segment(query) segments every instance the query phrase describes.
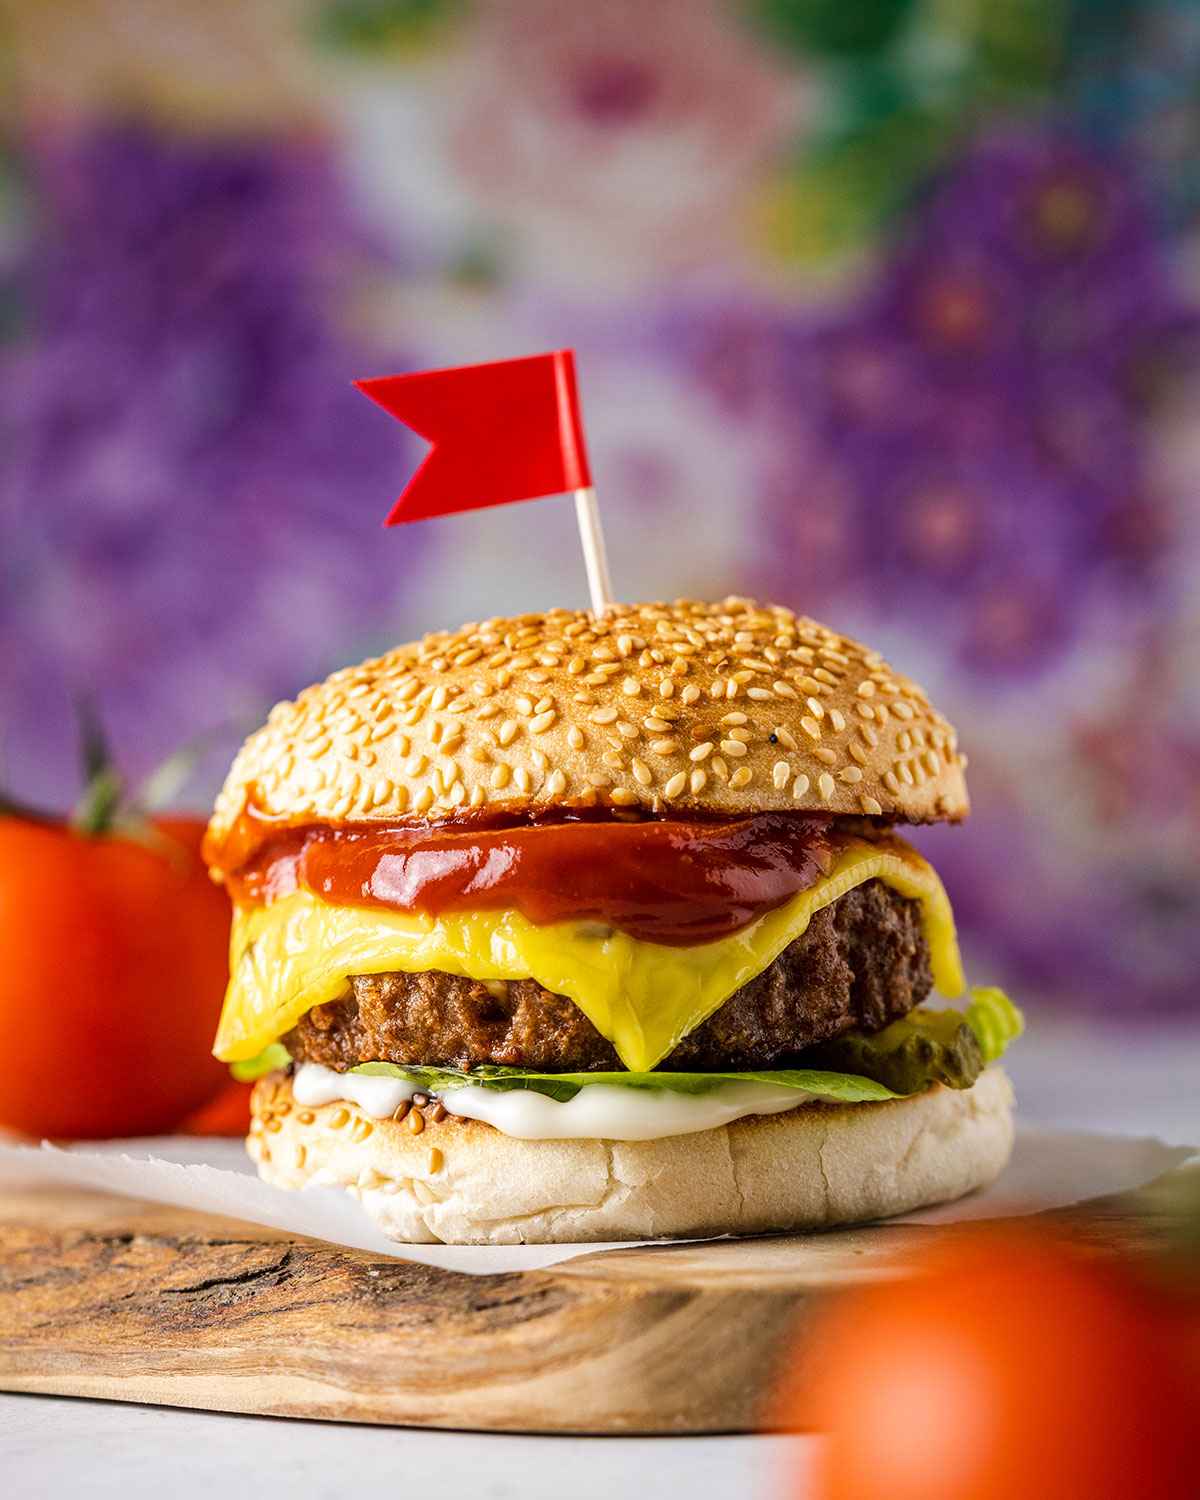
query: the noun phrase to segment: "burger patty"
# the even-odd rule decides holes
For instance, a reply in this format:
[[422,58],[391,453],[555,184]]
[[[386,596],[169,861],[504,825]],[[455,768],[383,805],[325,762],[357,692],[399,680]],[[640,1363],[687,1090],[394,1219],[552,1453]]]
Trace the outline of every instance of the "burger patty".
[[[814,915],[808,927],[771,965],[734,993],[657,1066],[673,1070],[743,1070],[775,1067],[812,1045],[857,1028],[871,1033],[906,1014],[930,992],[932,980],[919,903],[872,879]],[[436,971],[352,976],[345,998],[313,1008],[282,1040],[293,1058],[343,1071],[364,1060],[464,1068],[488,1063],[562,1072],[622,1069],[615,1050],[574,1003],[530,980],[488,984]]]

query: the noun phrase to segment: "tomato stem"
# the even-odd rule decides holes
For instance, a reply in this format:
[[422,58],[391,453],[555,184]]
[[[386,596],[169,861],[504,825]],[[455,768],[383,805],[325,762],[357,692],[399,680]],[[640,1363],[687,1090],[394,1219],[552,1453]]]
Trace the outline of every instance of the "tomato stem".
[[124,783],[113,767],[105,767],[92,777],[72,815],[71,824],[79,832],[88,836],[100,836],[111,831],[121,808]]
[[74,700],[79,731],[84,791],[71,816],[71,826],[82,835],[95,837],[109,833],[123,809],[124,783],[114,765],[108,740],[93,701],[85,694],[79,692]]

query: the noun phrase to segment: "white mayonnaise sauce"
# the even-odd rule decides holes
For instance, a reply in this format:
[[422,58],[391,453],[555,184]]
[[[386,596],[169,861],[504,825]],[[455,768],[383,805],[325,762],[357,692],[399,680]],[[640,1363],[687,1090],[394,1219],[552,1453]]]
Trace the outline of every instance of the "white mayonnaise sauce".
[[[820,1097],[803,1091],[765,1083],[729,1082],[700,1095],[599,1084],[585,1085],[570,1101],[561,1102],[529,1090],[499,1091],[470,1085],[448,1090],[438,1095],[447,1112],[486,1123],[508,1135],[524,1139],[594,1138],[627,1141],[655,1139],[712,1129],[748,1115],[781,1113]],[[386,1118],[403,1102],[422,1090],[418,1086],[390,1077],[336,1072],[314,1063],[298,1064],[291,1084],[296,1102],[313,1107],[345,1099],[374,1118]]]

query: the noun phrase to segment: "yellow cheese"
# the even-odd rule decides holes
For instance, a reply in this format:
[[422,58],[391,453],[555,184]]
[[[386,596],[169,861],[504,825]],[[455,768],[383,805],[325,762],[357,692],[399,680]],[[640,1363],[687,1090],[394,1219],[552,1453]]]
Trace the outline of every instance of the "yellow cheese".
[[865,881],[876,877],[905,896],[921,900],[935,983],[947,997],[961,993],[963,982],[951,908],[938,876],[925,860],[899,839],[882,846],[858,841],[845,850],[824,879],[731,937],[688,948],[644,942],[598,923],[578,921],[535,925],[513,910],[448,913],[436,919],[384,909],[329,905],[303,889],[266,906],[236,912],[231,945],[231,977],[214,1051],[228,1061],[250,1059],[292,1027],[312,1007],[341,997],[349,974],[436,970],[479,980],[534,979],[546,989],[571,998],[615,1048],[624,1066],[637,1072],[651,1069],[686,1035],[765,968],[805,930],[813,914]]

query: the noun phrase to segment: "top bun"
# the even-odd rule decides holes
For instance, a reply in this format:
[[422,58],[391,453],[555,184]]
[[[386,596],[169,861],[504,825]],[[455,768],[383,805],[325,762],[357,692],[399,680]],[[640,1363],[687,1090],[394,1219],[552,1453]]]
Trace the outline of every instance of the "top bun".
[[740,815],[784,809],[922,822],[960,819],[970,810],[954,728],[932,709],[923,691],[868,648],[785,608],[731,597],[719,603],[617,605],[604,617],[568,609],[487,621],[436,634],[335,674],[275,708],[238,754],[215,808],[207,846],[213,860],[246,807],[279,823],[419,821],[477,808],[516,813],[599,805],[662,814]]

